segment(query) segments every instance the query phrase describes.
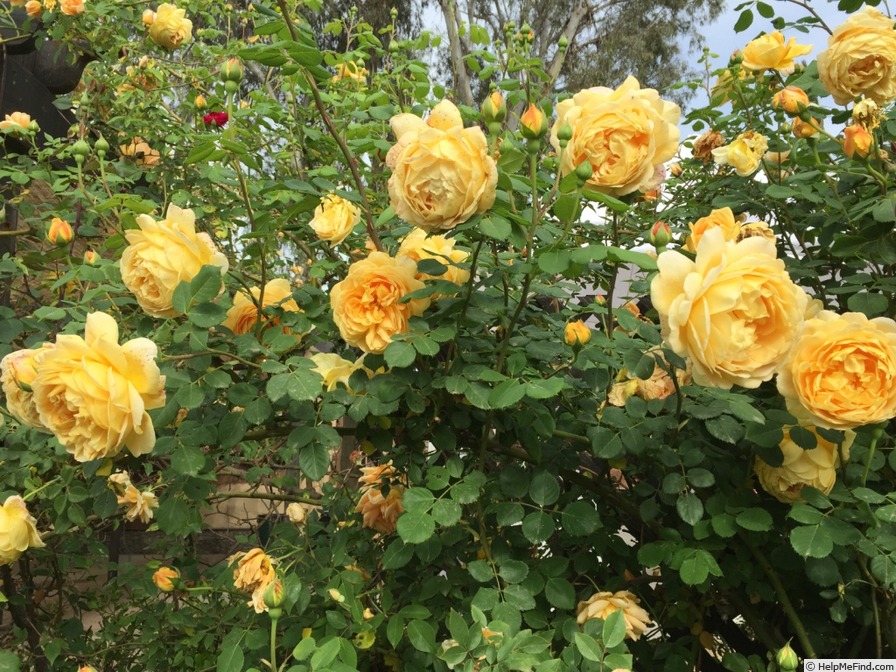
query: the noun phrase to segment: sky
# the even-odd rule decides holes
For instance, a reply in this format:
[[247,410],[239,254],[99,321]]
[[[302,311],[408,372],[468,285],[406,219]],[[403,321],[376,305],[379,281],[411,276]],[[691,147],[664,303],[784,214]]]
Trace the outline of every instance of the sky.
[[[726,65],[732,53],[763,33],[775,31],[770,19],[764,18],[753,8],[754,20],[750,27],[741,33],[736,33],[734,27],[741,13],[733,8],[741,4],[750,4],[732,0],[728,0],[727,9],[713,22],[702,29],[706,46],[719,57],[712,59],[714,69],[721,68]],[[806,33],[791,27],[787,27],[781,30],[786,40],[793,36],[799,44],[811,44],[814,48],[810,54],[800,59],[808,62],[815,59],[819,53],[827,48],[829,34],[822,29],[814,28]],[[815,10],[832,30],[842,23],[849,15],[837,9],[837,3],[824,0],[803,0]],[[767,0],[777,14],[789,22],[793,22],[810,15],[806,9],[789,0]],[[698,107],[706,102],[705,96],[694,100],[690,107]],[[699,49],[691,54],[691,59],[695,62],[700,56]]]

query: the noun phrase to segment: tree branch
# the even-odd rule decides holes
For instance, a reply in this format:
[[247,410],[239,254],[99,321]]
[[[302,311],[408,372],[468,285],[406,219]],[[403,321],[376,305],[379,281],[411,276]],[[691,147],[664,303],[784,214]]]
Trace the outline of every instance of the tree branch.
[[450,55],[455,82],[455,94],[462,103],[470,106],[474,104],[469,75],[467,71],[457,28],[455,0],[438,0],[444,17],[449,40]]

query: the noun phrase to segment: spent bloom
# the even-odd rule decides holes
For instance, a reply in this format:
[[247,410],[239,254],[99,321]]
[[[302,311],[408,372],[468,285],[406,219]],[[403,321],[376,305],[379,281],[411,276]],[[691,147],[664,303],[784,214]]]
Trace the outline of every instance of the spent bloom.
[[615,593],[603,591],[594,594],[587,600],[579,602],[576,609],[577,615],[576,622],[581,625],[592,618],[599,618],[604,620],[617,611],[622,611],[626,627],[626,636],[633,641],[637,639],[646,632],[651,621],[649,614],[640,606],[638,598],[632,593],[628,591],[619,591]]
[[276,580],[276,572],[273,565],[273,560],[260,548],[255,548],[247,552],[239,552],[227,558],[228,566],[237,561],[237,566],[234,571],[234,585],[236,589],[252,594],[252,599],[247,603],[253,607],[256,613],[266,612],[268,608],[264,601],[264,594],[269,584]]
[[403,512],[402,500],[404,489],[404,481],[389,462],[382,465],[362,468],[362,475],[359,479],[361,497],[355,511],[362,514],[364,526],[385,534],[389,534],[395,531],[398,516]]
[[768,141],[764,136],[754,131],[747,131],[739,136],[730,144],[718,147],[712,150],[712,155],[716,164],[732,166],[739,176],[748,176],[754,173],[759,167],[762,159],[768,148]]

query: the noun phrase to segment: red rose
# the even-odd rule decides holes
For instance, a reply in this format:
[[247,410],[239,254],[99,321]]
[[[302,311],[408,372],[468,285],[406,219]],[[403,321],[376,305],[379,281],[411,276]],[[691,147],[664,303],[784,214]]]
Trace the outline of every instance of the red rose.
[[213,124],[218,127],[222,127],[226,125],[229,119],[229,115],[225,112],[210,112],[210,113],[203,115],[203,122],[208,126]]

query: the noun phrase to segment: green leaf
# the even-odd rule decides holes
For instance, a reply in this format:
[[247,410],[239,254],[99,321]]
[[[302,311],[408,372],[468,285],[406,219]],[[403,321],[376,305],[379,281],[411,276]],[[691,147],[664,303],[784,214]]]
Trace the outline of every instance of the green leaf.
[[19,656],[10,651],[0,651],[0,672],[19,672],[21,662]]
[[517,380],[509,379],[497,384],[488,396],[488,404],[490,408],[495,409],[507,408],[516,404],[525,396],[527,388]]
[[704,509],[703,502],[696,494],[689,492],[679,496],[676,502],[676,509],[682,520],[692,526],[702,519]]
[[161,503],[156,513],[156,518],[160,530],[167,533],[180,537],[186,537],[191,531],[188,526],[189,510],[187,503],[175,496],[168,496]]
[[389,544],[382,556],[383,568],[389,570],[398,569],[408,564],[412,558],[414,553],[414,546],[406,543],[400,539],[396,539]]
[[561,519],[561,523],[564,530],[569,534],[573,536],[586,536],[591,534],[601,525],[598,513],[590,502],[584,501],[576,501],[564,508]]
[[753,531],[767,531],[772,529],[773,523],[772,517],[765,509],[757,508],[749,508],[742,511],[736,515],[736,521],[739,526],[745,529]]
[[405,368],[410,366],[414,363],[417,354],[416,350],[411,344],[400,341],[393,341],[387,347],[384,353],[385,360],[388,366],[392,368]]
[[177,474],[193,476],[197,475],[205,464],[206,456],[202,449],[196,446],[180,446],[171,456],[171,466]]
[[617,610],[610,614],[604,622],[602,630],[602,638],[604,646],[609,649],[621,644],[626,635],[626,625],[623,610]]
[[568,610],[572,610],[575,605],[575,590],[573,586],[567,579],[560,577],[552,577],[547,580],[545,584],[545,596],[550,604],[557,609]]
[[311,665],[313,669],[318,669],[325,668],[331,664],[337,657],[340,651],[341,645],[339,637],[334,637],[324,642],[314,653],[311,658]]
[[428,489],[419,487],[413,487],[406,490],[402,496],[402,505],[405,511],[409,513],[428,513],[432,507],[434,502],[434,496]]
[[386,630],[387,638],[393,648],[399,644],[404,634],[404,627],[405,623],[403,619],[397,616],[395,616],[389,619]]
[[217,658],[216,667],[216,672],[242,672],[244,661],[244,655],[240,646],[240,637],[234,638],[228,636],[223,641],[220,652]]
[[753,12],[749,9],[745,9],[740,15],[734,26],[734,31],[738,33],[744,31],[749,28],[753,21]]
[[561,378],[556,377],[545,379],[538,379],[530,381],[526,384],[525,394],[531,398],[540,400],[549,398],[555,396],[567,386]]
[[501,241],[505,241],[509,239],[512,230],[510,222],[504,218],[496,215],[490,215],[481,218],[478,225],[482,234],[490,238]]
[[204,328],[208,328],[222,324],[226,318],[227,310],[218,304],[209,302],[203,302],[195,305],[188,311],[187,315],[190,321],[198,327]]
[[529,568],[526,563],[518,560],[506,560],[499,564],[499,574],[507,583],[512,584],[522,583],[529,574]]
[[684,583],[694,586],[702,584],[708,577],[710,573],[716,576],[721,576],[721,570],[713,557],[708,551],[701,549],[688,549],[685,553],[679,569],[679,575]]
[[546,470],[541,470],[533,475],[530,483],[529,494],[532,500],[537,504],[541,506],[548,506],[554,503],[558,500],[560,493],[560,486],[555,476]]
[[494,573],[490,564],[483,560],[475,560],[467,564],[467,569],[471,576],[477,581],[482,583],[491,582],[494,578]]
[[790,438],[801,448],[805,450],[810,450],[817,447],[817,437],[812,431],[800,426],[792,426],[788,431]]
[[523,534],[531,543],[535,544],[540,543],[548,539],[554,530],[554,523],[552,517],[543,511],[536,511],[529,514],[523,519],[522,528]]
[[594,662],[600,662],[603,655],[603,651],[600,645],[594,637],[585,634],[581,632],[575,632],[574,637],[574,641],[577,649],[582,656],[587,660]]
[[311,636],[302,638],[294,648],[292,654],[295,659],[299,661],[305,660],[316,649],[316,640]]
[[317,442],[313,442],[299,449],[299,466],[306,477],[314,481],[318,481],[324,478],[328,472],[331,458],[330,451],[325,445]]
[[536,605],[535,600],[530,590],[525,585],[510,585],[505,587],[503,592],[505,601],[512,606],[521,611],[527,611],[535,608]]
[[722,415],[705,421],[707,430],[712,436],[727,443],[734,444],[738,442],[744,435],[744,429],[742,423],[736,419],[728,415]]
[[452,500],[440,499],[434,502],[432,509],[432,515],[435,521],[440,525],[444,527],[448,527],[457,523],[460,519],[462,515],[462,508],[458,503]]
[[797,527],[791,530],[790,537],[791,545],[798,554],[805,558],[811,557],[816,558],[823,558],[829,555],[833,549],[834,544],[829,534],[820,524]]
[[557,274],[561,273],[567,269],[571,261],[569,250],[553,250],[544,252],[538,256],[538,265],[541,270],[549,274]]
[[426,653],[433,653],[437,650],[435,641],[436,633],[432,625],[425,621],[416,619],[410,621],[407,626],[408,637],[412,645],[419,651]]
[[410,544],[419,544],[424,542],[431,538],[435,531],[435,521],[429,514],[423,513],[414,514],[408,513],[404,513],[398,518],[397,525],[397,531],[402,540]]

